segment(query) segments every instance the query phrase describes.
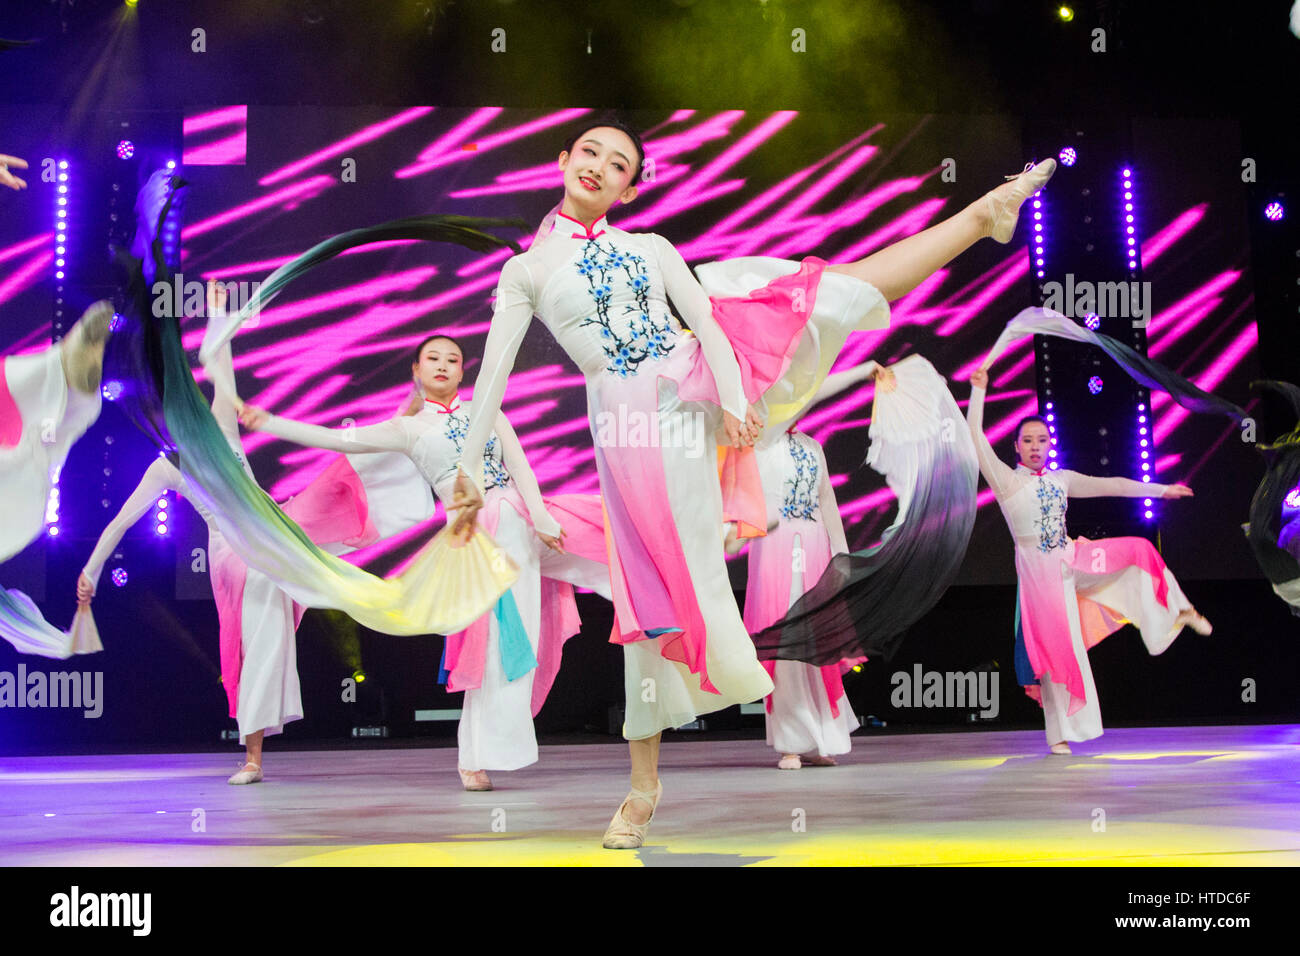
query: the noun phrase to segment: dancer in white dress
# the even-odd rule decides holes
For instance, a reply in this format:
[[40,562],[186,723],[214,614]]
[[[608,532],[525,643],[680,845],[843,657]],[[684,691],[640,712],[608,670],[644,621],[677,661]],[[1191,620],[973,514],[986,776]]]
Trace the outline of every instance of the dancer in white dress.
[[[572,602],[572,591],[546,591],[553,581],[589,588],[609,597],[609,575],[603,560],[603,531],[598,519],[582,522],[568,513],[575,526],[566,531],[549,511],[518,439],[504,416],[498,413],[494,435],[482,455],[490,506],[490,534],[520,569],[519,577],[500,604],[476,627],[449,637],[445,663],[449,689],[466,691],[459,731],[459,771],[467,790],[492,789],[487,770],[515,770],[536,762],[539,754],[532,719],[555,673],[546,660],[557,666],[558,646],[576,627],[556,625],[553,619],[557,603]],[[444,504],[449,503],[473,403],[461,403],[457,394],[463,377],[463,354],[454,339],[434,334],[418,346],[412,370],[423,408],[377,425],[335,430],[285,419],[246,404],[240,417],[245,425],[300,444],[355,454],[394,452],[407,456]],[[564,536],[584,538],[575,552],[565,552]],[[599,514],[596,496],[574,496],[582,499]],[[546,686],[534,686],[540,666]],[[449,582],[430,582],[432,587],[454,586]]]
[[[784,400],[792,417],[811,397],[849,333],[888,325],[888,301],[903,295],[983,236],[1009,241],[1020,204],[1049,178],[1056,165],[1048,160],[941,223],[857,262],[843,265],[750,258],[700,267],[701,280],[720,297],[712,302],[672,245],[655,234],[629,234],[608,224],[606,214],[615,203],[635,200],[644,151],[634,131],[613,122],[582,128],[559,155],[565,196],[530,248],[504,265],[456,488],[462,526],[471,526],[482,499],[479,460],[500,407],[515,357],[535,313],[585,375],[598,472],[609,526],[612,587],[616,613],[614,640],[625,646],[626,735],[630,743],[633,787],[605,833],[606,848],[640,847],[662,790],[657,771],[660,732],[715,710],[764,697],[772,687],[740,618],[729,583],[720,536],[722,501],[712,447],[717,435],[736,448],[752,444],[762,427],[762,412],[751,403]],[[668,306],[669,297],[695,334],[686,334]]]
[[1015,541],[1020,615],[1028,656],[1039,685],[1025,688],[1043,707],[1047,740],[1052,754],[1070,754],[1069,742],[1085,741],[1102,735],[1099,702],[1086,651],[1127,622],[1136,625],[1150,654],[1162,654],[1185,625],[1202,634],[1210,633],[1210,623],[1195,611],[1155,548],[1145,538],[1071,539],[1066,532],[1065,516],[1068,497],[1110,496],[1180,498],[1193,494],[1186,485],[1146,483],[1121,477],[1094,477],[1047,467],[1053,440],[1044,420],[1032,416],[1017,428],[1016,449],[1020,461],[1014,470],[1001,461],[989,443],[981,425],[988,370],[980,367],[972,375],[968,422],[983,475],[994,493]]
[[[303,708],[296,664],[296,626],[298,616],[293,601],[260,572],[247,566],[236,556],[206,509],[189,492],[188,484],[175,465],[164,457],[153,462],[113,520],[107,525],[76,583],[79,604],[88,606],[95,595],[101,572],[128,529],[147,513],[162,494],[173,490],[190,500],[208,525],[208,564],[219,618],[222,679],[232,717],[237,720],[241,744],[246,748],[245,760],[227,782],[238,786],[263,780],[263,743],[265,736],[280,734],[287,723],[303,718]],[[251,478],[252,474],[243,452],[235,407],[219,390],[212,402],[212,412],[231,449]],[[225,294],[213,283],[209,283],[207,301],[209,321],[219,321],[224,315]],[[218,367],[233,383],[233,364],[228,344],[214,357]]]
[[[775,519],[765,535],[750,541],[743,621],[751,635],[776,622],[819,578],[834,554],[846,554],[849,550],[822,446],[792,423],[785,431],[769,431],[754,446],[769,521]],[[842,673],[865,660],[859,657],[819,667],[792,660],[764,661],[775,687],[766,701],[766,740],[780,754],[779,769],[835,765],[834,757],[851,751],[851,734],[860,725],[844,697]],[[856,368],[830,376],[809,407],[849,387],[874,379],[881,390],[892,388],[893,374],[870,361]],[[727,540],[728,553],[738,553],[743,546],[732,523]]]

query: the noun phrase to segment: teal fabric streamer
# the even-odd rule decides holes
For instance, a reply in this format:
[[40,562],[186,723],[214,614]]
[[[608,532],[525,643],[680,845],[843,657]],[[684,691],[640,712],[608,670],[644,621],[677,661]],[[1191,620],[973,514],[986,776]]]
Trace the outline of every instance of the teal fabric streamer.
[[512,592],[507,590],[494,607],[493,611],[498,627],[499,648],[504,675],[507,681],[513,681],[525,675],[536,667],[538,662],[527,635]]

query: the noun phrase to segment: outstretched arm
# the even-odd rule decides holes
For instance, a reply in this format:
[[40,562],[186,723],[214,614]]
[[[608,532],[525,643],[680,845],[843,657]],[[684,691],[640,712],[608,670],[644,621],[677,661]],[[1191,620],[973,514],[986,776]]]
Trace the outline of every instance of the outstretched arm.
[[978,369],[971,377],[972,386],[967,415],[968,424],[975,447],[980,470],[997,497],[1001,499],[1015,490],[1016,480],[1015,472],[997,457],[983,430],[983,408],[988,378],[986,369]]
[[238,419],[249,429],[266,432],[296,444],[344,453],[362,453],[395,451],[409,454],[413,443],[411,434],[403,424],[405,419],[400,418],[369,426],[332,429],[300,422],[271,414],[262,409],[246,404]]
[[501,444],[503,461],[528,509],[535,531],[540,534],[556,538],[561,536],[562,530],[558,522],[545,508],[539,485],[516,434],[504,415],[498,412],[495,432]]
[[[1142,482],[1123,477],[1095,477],[1068,470],[1062,470],[1057,473],[1066,481],[1068,496],[1081,498],[1111,496],[1120,497],[1181,497],[1191,492],[1184,486]],[[1186,489],[1184,493],[1169,494],[1171,489]]]
[[809,408],[836,395],[853,386],[874,378],[881,368],[873,359],[862,364],[844,371],[830,374],[825,379],[808,404]]
[[104,529],[78,580],[77,590],[79,603],[88,603],[95,593],[98,580],[104,565],[127,531],[134,524],[149,510],[160,495],[179,486],[180,474],[167,460],[161,458],[154,461],[145,472],[136,488],[127,499],[117,514]]

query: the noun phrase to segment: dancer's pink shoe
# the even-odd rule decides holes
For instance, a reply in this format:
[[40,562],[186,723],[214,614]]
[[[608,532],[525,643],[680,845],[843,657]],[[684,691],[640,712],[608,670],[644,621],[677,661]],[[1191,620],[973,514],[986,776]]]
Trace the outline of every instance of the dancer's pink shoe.
[[494,789],[486,771],[481,770],[469,771],[459,768],[458,770],[464,790],[473,792],[490,791]]
[[1071,748],[1069,746],[1067,742],[1059,742],[1061,743],[1052,744],[1049,749],[1052,755],[1068,755],[1072,754]]
[[1021,205],[1031,196],[1044,186],[1054,173],[1057,167],[1056,161],[1050,158],[1035,164],[1028,164],[1020,174],[1006,178],[1013,181],[987,193],[985,199],[989,212],[989,235],[997,242],[1004,244],[1011,242],[1017,223]]
[[[603,847],[609,849],[636,849],[642,846],[663,791],[662,781],[657,781],[655,792],[645,792],[632,787],[628,795],[616,811],[603,839]],[[642,824],[632,823],[623,816],[623,809],[632,799],[640,799],[651,806],[651,816]]]
[[800,756],[795,754],[786,754],[781,757],[778,764],[778,769],[785,770],[797,770],[802,768],[802,761]]
[[261,782],[263,779],[263,774],[260,765],[248,762],[241,765],[241,769],[227,779],[228,784],[235,785],[246,785]]

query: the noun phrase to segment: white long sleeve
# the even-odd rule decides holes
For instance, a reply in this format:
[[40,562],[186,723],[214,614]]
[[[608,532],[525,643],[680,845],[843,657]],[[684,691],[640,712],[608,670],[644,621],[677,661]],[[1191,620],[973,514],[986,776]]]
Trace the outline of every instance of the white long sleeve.
[[1069,497],[1083,498],[1112,496],[1117,497],[1144,497],[1158,498],[1163,496],[1168,486],[1163,484],[1147,483],[1123,477],[1096,477],[1062,469],[1057,472],[1058,476],[1066,482]]
[[539,485],[516,434],[503,413],[498,412],[495,432],[500,442],[503,462],[528,510],[535,530],[558,538],[561,531],[559,523],[545,508]]
[[297,444],[350,454],[396,451],[409,454],[411,449],[411,434],[402,424],[402,419],[394,419],[375,425],[332,429],[300,422],[269,414],[267,420],[260,430]]
[[749,404],[745,395],[739,365],[730,343],[714,316],[710,299],[675,248],[662,236],[651,234],[666,292],[681,317],[697,336],[707,364],[716,384],[722,408],[743,421]]
[[1015,471],[999,459],[984,433],[982,421],[986,390],[972,386],[968,408],[967,419],[975,448],[980,470],[991,488],[999,499],[1003,499],[1016,489]]
[[103,567],[129,528],[148,512],[155,502],[165,491],[178,489],[181,479],[180,472],[165,459],[159,458],[153,462],[145,472],[136,488],[127,499],[117,514],[104,529],[82,572],[92,584],[96,586]]
[[819,491],[819,513],[829,539],[832,555],[849,552],[841,516],[823,449],[818,443],[817,448],[820,474]]
[[838,394],[853,386],[869,379],[879,367],[873,359],[845,371],[829,374],[808,403],[809,408]]
[[469,426],[458,465],[482,494],[483,454],[488,440],[497,422],[509,376],[534,312],[534,291],[531,276],[526,265],[515,257],[505,263],[497,289],[495,307],[485,345],[483,359],[475,382]]

